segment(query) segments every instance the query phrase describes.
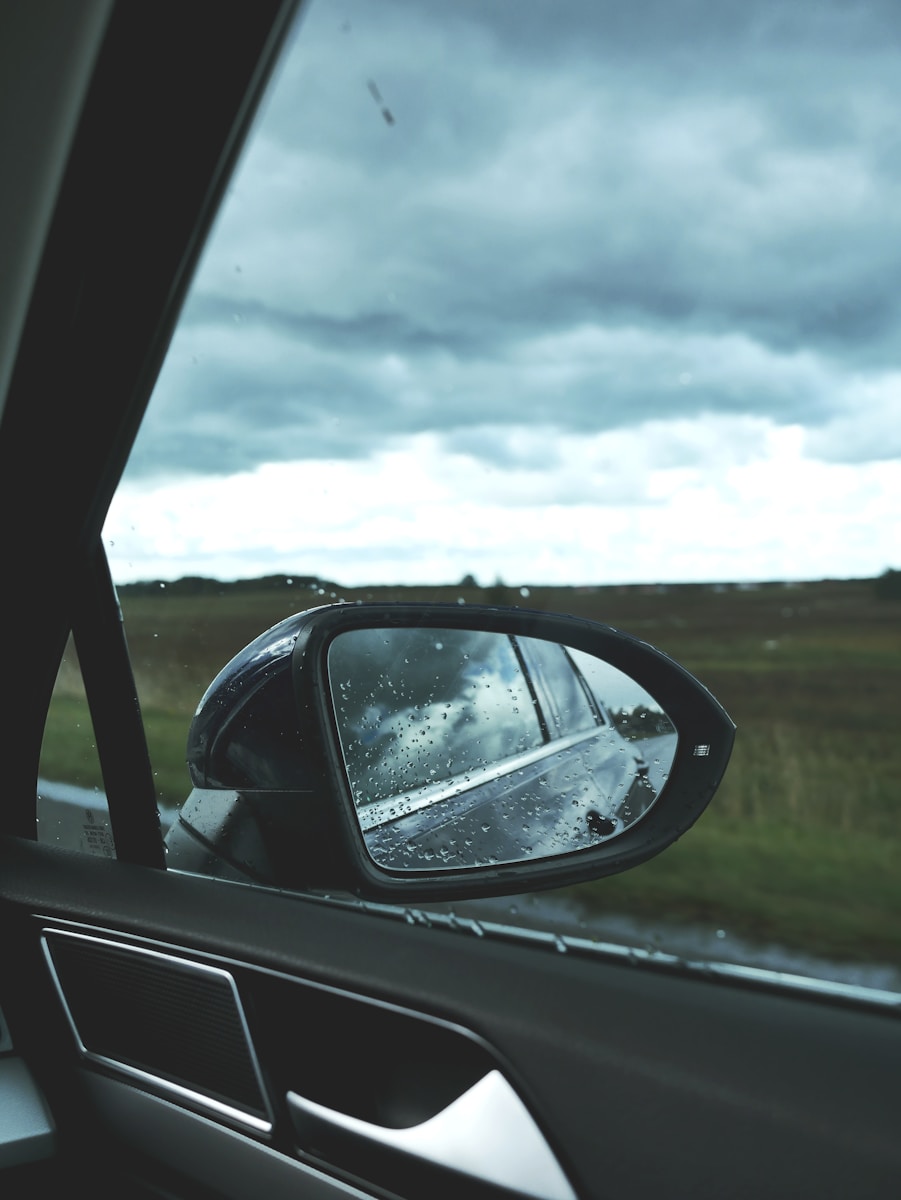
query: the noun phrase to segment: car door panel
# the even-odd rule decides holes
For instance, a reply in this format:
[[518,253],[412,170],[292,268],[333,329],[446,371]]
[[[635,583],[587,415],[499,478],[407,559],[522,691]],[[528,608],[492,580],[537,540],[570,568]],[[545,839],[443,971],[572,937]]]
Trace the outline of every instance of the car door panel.
[[104,1083],[93,1080],[94,1095],[107,1095],[109,1075],[221,1121],[225,1125],[342,1172],[412,1195],[434,1182],[432,1176],[464,1172],[468,1183],[487,1181],[547,1200],[572,1200],[573,1195],[539,1132],[487,1048],[459,1029],[390,1006],[231,963],[226,966],[90,933],[47,927],[42,942],[83,1061],[101,1070]]
[[[341,1037],[322,1038],[320,1027],[332,997],[336,1009],[374,1002],[400,1007],[407,1020],[442,1020],[472,1036],[517,1090],[579,1196],[692,1195],[885,1195],[901,1164],[896,1135],[896,1079],[901,1060],[901,1031],[894,1016],[693,979],[591,956],[410,923],[389,909],[383,917],[338,905],[71,855],[7,838],[0,859],[5,927],[15,932],[17,970],[9,971],[4,999],[17,1043],[27,1048],[38,1079],[57,1078],[65,1061],[65,1094],[79,1076],[88,1074],[89,1125],[182,1173],[187,1129],[215,1127],[208,1140],[225,1137],[250,1178],[260,1155],[298,1162],[285,1092],[303,1092],[304,1079],[290,1083],[284,1064],[314,1045],[320,1053],[316,1097],[344,1104],[336,1079],[359,1076],[361,1112],[366,1113],[366,1064],[351,1052],[341,1060]],[[199,1115],[197,1106],[178,1106],[138,1080],[109,1085],[109,1071],[81,1063],[39,945],[47,929],[80,933],[220,967],[244,981],[264,978],[271,991],[260,1052],[265,1078],[276,1081],[276,1143],[234,1132],[234,1124]],[[301,1030],[286,1028],[290,1001],[272,999],[272,979],[281,987],[317,990],[320,1020]],[[192,1159],[195,1181],[230,1196],[222,1187],[217,1154]],[[365,1187],[358,1175],[316,1160],[315,1170]],[[402,1036],[381,1061],[406,1061]],[[157,1125],[128,1116],[139,1108],[159,1113]],[[396,1094],[406,1104],[417,1088],[412,1075]],[[424,1194],[421,1175],[410,1189],[389,1194]],[[336,1011],[337,1029],[351,1021]],[[64,1102],[65,1124],[74,1118]]]

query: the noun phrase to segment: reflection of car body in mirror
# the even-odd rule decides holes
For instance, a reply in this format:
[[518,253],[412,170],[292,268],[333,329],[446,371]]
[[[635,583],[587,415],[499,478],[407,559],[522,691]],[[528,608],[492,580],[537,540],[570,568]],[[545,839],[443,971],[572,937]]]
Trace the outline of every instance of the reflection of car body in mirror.
[[222,671],[203,697],[192,725],[187,755],[195,787],[169,837],[169,865],[280,885],[349,890],[373,897],[414,899],[513,892],[572,883],[626,869],[660,852],[695,821],[711,797],[729,760],[735,727],[706,689],[666,656],[634,638],[593,622],[523,610],[439,605],[336,605],[298,614],[256,639]]
[[593,689],[565,646],[549,641],[471,630],[361,629],[338,635],[330,646],[328,664],[338,735],[366,847],[376,864],[396,869],[478,866],[550,857],[582,848],[602,837],[615,836],[645,814],[660,791],[675,752],[676,735],[667,717],[642,688],[635,693],[647,712],[657,712],[666,745],[654,751],[665,764],[652,783],[637,734],[618,731],[601,696],[635,692],[636,685],[606,663],[593,672]]

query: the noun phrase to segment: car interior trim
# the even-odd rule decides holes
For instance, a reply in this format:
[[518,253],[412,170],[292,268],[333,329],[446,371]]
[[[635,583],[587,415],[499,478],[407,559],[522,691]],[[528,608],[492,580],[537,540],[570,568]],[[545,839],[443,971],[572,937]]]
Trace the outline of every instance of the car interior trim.
[[[258,1009],[260,992],[254,981],[264,977],[299,989],[365,1006],[360,1012],[375,1010],[413,1022],[421,1031],[434,1030],[437,1036],[463,1038],[478,1056],[479,1068],[448,1102],[444,1101],[408,1127],[380,1126],[310,1100],[293,1090],[285,1091],[285,1105],[297,1136],[293,1142],[271,1142],[273,1148],[291,1154],[291,1145],[303,1156],[347,1175],[349,1169],[342,1157],[323,1152],[309,1130],[327,1125],[351,1137],[354,1144],[377,1143],[383,1148],[472,1180],[473,1187],[506,1188],[540,1200],[575,1200],[575,1192],[534,1117],[498,1065],[498,1056],[482,1039],[464,1027],[387,1002],[267,968],[213,955],[216,965],[168,953],[166,943],[140,946],[67,921],[44,925],[40,944],[83,1061],[109,1069],[129,1084],[147,1084],[164,1099],[186,1104],[253,1133],[273,1134],[277,1121],[270,1107],[268,1124],[197,1091],[88,1048],[69,1004],[53,947],[61,939],[126,954],[137,954],[182,971],[186,969],[226,980],[239,1008],[249,1045],[253,1047],[240,996],[245,993]],[[438,1054],[429,1071],[440,1076],[443,1062]],[[254,1064],[259,1072],[259,1058],[254,1047]],[[240,978],[218,963],[234,967]],[[353,1174],[366,1179],[366,1171]],[[110,1080],[106,1070],[99,1077]]]
[[[693,960],[662,951],[646,949],[632,945],[600,941],[528,927],[466,917],[458,913],[434,912],[426,906],[413,908],[370,901],[348,901],[333,897],[307,897],[327,904],[351,908],[365,908],[366,912],[397,920],[455,931],[459,933],[541,946],[556,953],[569,952],[580,957],[591,957],[642,969],[787,995],[812,995],[821,1000],[849,1007],[901,1014],[901,992],[715,960]],[[223,879],[216,882],[239,882]]]
[[307,1118],[338,1128],[356,1138],[372,1142],[442,1167],[447,1167],[540,1200],[577,1200],[558,1162],[522,1101],[499,1070],[492,1070],[433,1118],[412,1127],[392,1128],[362,1120],[314,1102],[292,1091],[286,1098],[300,1136]]
[[371,1200],[371,1193],[328,1175],[312,1165],[293,1158],[245,1134],[180,1107],[165,1098],[140,1091],[122,1081],[81,1070],[79,1078],[89,1100],[107,1126],[140,1151],[164,1160],[167,1166],[189,1178],[199,1179],[230,1200],[245,1200],[248,1195],[266,1196],[268,1200],[294,1200],[301,1194],[308,1200]]
[[[153,939],[201,961],[237,960],[244,970],[265,970],[388,1003],[470,1029],[494,1050],[498,1063],[530,1108],[579,1194],[603,1166],[604,1195],[652,1196],[655,1177],[636,1176],[629,1114],[653,1106],[667,1117],[656,1127],[656,1162],[679,1165],[673,1195],[721,1194],[724,1170],[741,1156],[745,1196],[768,1194],[774,1170],[786,1173],[782,1195],[889,1195],[898,1170],[897,1085],[901,1027],[888,1010],[842,1004],[707,976],[628,965],[628,960],[559,952],[546,934],[539,943],[460,933],[449,943],[443,918],[427,928],[413,912],[369,926],[366,906],[337,905],[246,886],[211,890],[211,881],[93,859],[10,838],[0,838],[0,869],[5,923],[25,954],[39,956],[39,935],[47,927],[111,929],[122,942]],[[37,994],[55,1036],[38,1041],[34,1066],[61,1071],[71,1035],[42,959],[43,978],[18,997],[12,973],[5,1007],[23,1048]],[[599,1098],[606,1137],[599,1148],[596,1123],[587,1120],[583,1100],[600,1078],[605,1082]],[[603,1046],[568,1033],[593,1024],[612,1030],[615,1041]],[[773,1108],[773,1072],[778,1069],[783,1103]],[[96,1129],[97,1114],[73,1108],[74,1116]],[[62,1082],[74,1082],[74,1051]],[[401,992],[391,984],[401,970],[407,987]]]
[[[258,1133],[268,1135],[273,1129],[272,1113],[257,1054],[250,1033],[241,999],[233,975],[223,968],[164,953],[157,950],[86,934],[47,928],[41,935],[41,947],[55,987],[82,1058],[145,1084],[149,1084],[180,1099],[207,1109],[220,1117],[247,1127]],[[243,1034],[246,1050],[266,1116],[260,1117],[199,1090],[174,1081],[154,1072],[91,1049],[86,1043],[70,1004],[55,961],[51,939],[67,939],[95,947],[104,947],[119,953],[143,956],[160,964],[170,963],[179,971],[209,978],[216,978],[228,988],[236,1017]]]
[[[567,951],[576,957],[601,959],[609,964],[721,984],[786,996],[812,996],[830,1005],[901,1016],[901,992],[717,960],[694,960],[662,951],[592,939],[464,916],[457,912],[434,911],[426,905],[415,906],[311,894],[303,896],[303,903],[337,909],[360,911],[394,921],[442,929],[481,940],[490,939],[541,947],[556,954]],[[120,936],[113,930],[55,918],[47,914],[35,913],[38,921],[54,920],[57,926],[65,926],[95,934]],[[403,1013],[410,1010],[349,991],[341,993]],[[248,889],[247,881],[216,877],[211,883]],[[155,947],[165,944],[130,934],[130,941],[118,943],[124,946],[144,942]],[[239,960],[219,955],[205,956],[227,966],[240,966]],[[192,880],[195,874],[175,869],[166,872]],[[265,885],[253,885],[258,890],[275,893],[278,889]],[[441,1022],[473,1037],[472,1032],[448,1022]],[[269,974],[268,968],[254,967]]]

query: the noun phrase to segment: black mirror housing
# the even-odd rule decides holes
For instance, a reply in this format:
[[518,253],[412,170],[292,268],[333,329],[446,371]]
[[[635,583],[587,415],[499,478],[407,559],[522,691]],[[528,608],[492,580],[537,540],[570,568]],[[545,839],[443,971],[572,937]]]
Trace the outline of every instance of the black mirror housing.
[[[196,791],[183,810],[170,853],[170,865],[179,866],[187,831],[243,876],[278,886],[350,891],[364,898],[402,903],[507,894],[571,885],[629,869],[660,853],[695,822],[707,806],[728,764],[736,727],[707,689],[661,651],[610,627],[570,616],[483,606],[436,604],[330,605],[291,617],[254,641],[221,672],[200,703],[189,736],[188,761]],[[235,847],[254,844],[252,861]],[[209,818],[214,799],[220,816]]]

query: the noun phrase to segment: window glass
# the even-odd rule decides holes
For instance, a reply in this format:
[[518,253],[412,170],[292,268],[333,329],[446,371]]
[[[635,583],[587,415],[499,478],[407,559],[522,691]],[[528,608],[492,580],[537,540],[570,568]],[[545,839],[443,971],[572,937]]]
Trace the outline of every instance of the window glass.
[[356,630],[340,634],[329,648],[329,675],[349,778],[357,807],[429,785],[437,785],[495,765],[543,744],[544,738],[528,684],[508,636],[449,629],[412,631]]
[[598,723],[598,717],[563,647],[537,639],[520,639],[520,645],[535,685],[542,696],[552,739],[562,737],[594,728]]
[[662,736],[675,737],[675,728],[658,703],[647,691],[622,672],[592,656],[571,648],[569,654],[581,677],[591,694],[604,722],[613,723],[621,734],[631,740]]
[[74,643],[70,637],[58,674],[45,727],[39,771],[37,802],[37,840],[43,843],[105,857],[116,857],[110,824],[101,768],[93,733],[93,727]]
[[899,988],[901,615],[897,529],[901,482],[901,314],[896,297],[901,193],[897,124],[900,15],[879,0],[843,5],[765,0],[525,3],[317,0],[305,7],[199,270],[106,529],[162,791],[169,809],[188,793],[183,741],[197,699],[230,655],[285,615],[321,602],[395,598],[514,604],[570,612],[618,626],[659,646],[703,680],[738,722],[734,761],[707,814],[674,848],[638,870],[563,893],[486,902],[471,911],[566,934]]

